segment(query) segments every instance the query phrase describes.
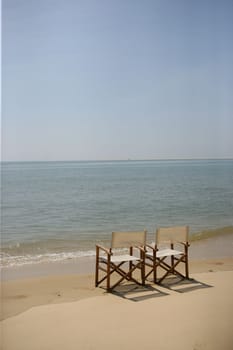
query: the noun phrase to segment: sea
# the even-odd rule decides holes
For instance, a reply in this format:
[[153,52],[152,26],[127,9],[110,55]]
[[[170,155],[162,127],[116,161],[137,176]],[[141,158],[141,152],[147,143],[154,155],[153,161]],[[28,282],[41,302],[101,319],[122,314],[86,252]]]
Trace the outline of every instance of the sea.
[[233,226],[233,159],[211,160],[181,160],[115,161],[4,162],[1,162],[1,267],[19,266],[27,264],[35,264],[46,262],[61,261],[83,257],[95,256],[95,244],[109,244],[112,231],[140,230],[147,229],[148,233],[148,239],[153,239],[156,228],[161,226],[190,225],[190,235],[203,232],[211,232]]

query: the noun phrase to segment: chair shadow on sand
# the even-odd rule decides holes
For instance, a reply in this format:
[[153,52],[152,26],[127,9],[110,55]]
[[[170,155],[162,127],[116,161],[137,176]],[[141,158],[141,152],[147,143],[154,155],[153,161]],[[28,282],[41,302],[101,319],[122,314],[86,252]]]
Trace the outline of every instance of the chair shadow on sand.
[[121,297],[130,301],[137,302],[153,298],[163,297],[169,294],[157,288],[157,286],[149,284],[143,286],[139,285],[132,284],[126,283],[128,284],[120,285],[112,291],[112,294]]
[[203,282],[197,280],[193,278],[186,279],[178,276],[173,275],[164,279],[163,283],[160,286],[166,289],[177,292],[182,293],[184,293],[194,291],[200,289],[210,288],[214,287]]
[[196,290],[208,288],[212,288],[213,286],[207,284],[192,278],[188,279],[183,279],[178,276],[170,276],[165,279],[161,285],[157,284],[150,283],[150,282],[143,286],[129,283],[123,284],[118,286],[114,290],[110,291],[115,295],[124,299],[135,302],[143,301],[149,299],[162,297],[170,295],[169,291],[177,292],[180,293],[184,293],[191,292]]

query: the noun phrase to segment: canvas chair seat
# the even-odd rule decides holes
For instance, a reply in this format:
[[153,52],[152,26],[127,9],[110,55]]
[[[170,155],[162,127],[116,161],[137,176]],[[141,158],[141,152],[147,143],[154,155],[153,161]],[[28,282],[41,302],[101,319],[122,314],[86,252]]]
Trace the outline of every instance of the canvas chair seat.
[[[142,260],[138,257],[129,255],[124,254],[126,255],[115,255],[110,257],[111,262],[113,263],[122,262],[136,261],[140,261]],[[103,261],[107,262],[107,260],[108,260],[106,256],[102,256],[99,258]]]
[[[96,245],[96,264],[95,283],[96,287],[106,280],[107,291],[111,291],[124,280],[128,281],[132,281],[135,283],[145,285],[145,256],[146,234],[146,230],[138,232],[112,232],[112,237],[111,244],[110,248],[103,247],[99,245]],[[126,248],[129,250],[129,254],[117,254],[116,249],[119,248]],[[133,277],[133,272],[137,269],[139,269],[141,273],[141,279],[140,281]],[[120,279],[119,279],[113,284],[111,284],[111,274],[116,274],[120,275]],[[135,254],[135,250],[137,250],[137,254]]]
[[[156,256],[158,258],[167,256],[171,256],[175,255],[173,256],[179,255],[184,253],[182,251],[174,250],[176,249],[172,249],[166,248],[168,249],[159,250],[157,251]],[[153,257],[153,253],[152,252],[148,252],[147,251],[146,256],[150,256]]]
[[[156,283],[160,283],[170,274],[178,275],[183,278],[189,278],[188,259],[188,249],[189,245],[188,238],[188,233],[189,229],[188,226],[179,226],[181,227],[176,227],[158,228],[156,231],[156,238],[155,242],[151,245],[147,245],[147,248],[145,264],[149,271],[146,271],[146,279],[153,273],[154,281]],[[182,262],[185,266],[185,272],[183,273],[177,270],[177,266]],[[157,277],[159,269],[163,271],[163,275],[159,278]],[[175,245],[182,248],[181,250],[175,249]]]

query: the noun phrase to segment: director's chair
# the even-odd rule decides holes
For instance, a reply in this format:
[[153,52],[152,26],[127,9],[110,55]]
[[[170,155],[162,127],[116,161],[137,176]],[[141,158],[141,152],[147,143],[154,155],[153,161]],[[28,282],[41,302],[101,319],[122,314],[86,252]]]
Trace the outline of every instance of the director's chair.
[[[146,230],[138,232],[131,231],[129,232],[112,232],[111,247],[107,248],[96,244],[96,261],[95,284],[96,287],[106,280],[106,285],[107,291],[111,291],[124,280],[135,282],[133,283],[144,285],[145,283],[145,256],[146,234]],[[114,272],[121,276],[118,281],[111,285],[111,276]],[[138,268],[140,271],[140,281],[133,276],[133,272]],[[127,252],[123,254],[121,248],[127,248]],[[100,271],[104,272],[100,278]]]
[[[189,279],[188,254],[188,250],[189,244],[188,240],[189,228],[188,226],[182,226],[178,227],[174,227],[158,228],[156,232],[155,244],[147,245],[147,251],[145,257],[145,264],[149,269],[146,274],[146,279],[152,272],[153,274],[154,283],[160,284],[169,274],[179,275],[180,277]],[[185,264],[184,265],[184,274],[177,270],[177,266],[181,263]],[[164,270],[164,274],[159,278],[157,272],[158,268],[162,268]]]

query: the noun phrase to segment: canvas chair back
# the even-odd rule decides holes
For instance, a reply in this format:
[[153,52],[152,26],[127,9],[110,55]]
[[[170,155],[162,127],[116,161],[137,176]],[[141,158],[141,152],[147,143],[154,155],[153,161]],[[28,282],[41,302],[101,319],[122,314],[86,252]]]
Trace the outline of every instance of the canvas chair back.
[[140,246],[145,246],[146,244],[146,230],[142,231],[133,232],[112,232],[112,235],[111,248],[126,248]]
[[188,242],[188,237],[189,227],[187,226],[179,226],[175,227],[170,227],[162,228],[158,228],[156,232],[156,244],[158,245],[163,243],[176,244],[174,243],[184,242],[182,243]]

